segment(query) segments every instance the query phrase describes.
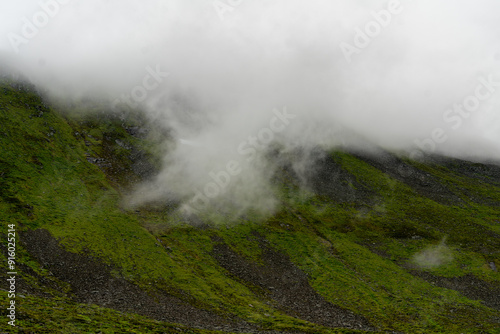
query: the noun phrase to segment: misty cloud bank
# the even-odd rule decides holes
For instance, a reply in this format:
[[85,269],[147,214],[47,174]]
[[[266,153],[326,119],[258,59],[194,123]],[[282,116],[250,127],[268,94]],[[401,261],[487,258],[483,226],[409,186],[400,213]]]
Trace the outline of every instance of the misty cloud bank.
[[[198,1],[41,0],[3,3],[0,24],[0,64],[3,70],[20,73],[55,97],[79,99],[85,97],[108,101],[111,109],[126,106],[143,109],[154,122],[170,130],[176,144],[164,160],[164,168],[152,185],[142,185],[133,201],[138,203],[175,197],[184,201],[184,210],[195,211],[205,203],[242,210],[254,208],[270,211],[277,205],[270,180],[277,165],[265,157],[273,149],[292,154],[296,149],[362,145],[366,142],[419,157],[419,150],[479,158],[500,159],[500,44],[499,23],[500,3],[494,0],[470,1],[326,1],[254,1],[240,0]],[[313,167],[306,162],[295,162],[297,170]],[[276,113],[291,115],[283,121]]]

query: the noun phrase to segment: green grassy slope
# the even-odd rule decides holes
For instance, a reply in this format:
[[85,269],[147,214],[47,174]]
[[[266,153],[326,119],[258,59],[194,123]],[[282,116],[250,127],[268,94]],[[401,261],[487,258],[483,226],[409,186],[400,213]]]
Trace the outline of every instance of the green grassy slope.
[[[132,212],[121,209],[120,203],[126,180],[137,181],[141,177],[130,171],[132,147],[139,147],[153,166],[157,163],[154,157],[155,148],[147,140],[131,136],[116,117],[63,116],[46,105],[35,92],[13,83],[4,83],[0,88],[0,210],[1,234],[5,236],[8,222],[16,224],[18,232],[42,228],[48,230],[67,251],[93,256],[112,269],[112,275],[132,283],[152,295],[162,290],[197,308],[207,310],[223,318],[243,320],[261,329],[290,330],[313,333],[353,332],[322,326],[279,304],[268,287],[254,283],[225,267],[214,254],[219,244],[226,245],[243,260],[258,267],[266,264],[262,240],[271,248],[284,254],[306,275],[310,285],[327,301],[363,317],[377,330],[411,333],[500,333],[500,313],[496,304],[473,299],[473,295],[440,286],[427,278],[445,279],[468,278],[488,285],[494,294],[500,286],[500,275],[492,266],[500,267],[500,188],[498,180],[482,181],[442,165],[405,161],[409,165],[434,177],[461,200],[450,204],[441,204],[421,194],[410,186],[353,155],[340,152],[332,153],[332,159],[359,184],[371,190],[369,205],[336,202],[327,197],[305,193],[285,181],[281,187],[282,210],[263,221],[253,221],[250,216],[228,225],[225,217],[214,214],[199,217],[209,228],[192,227],[175,214],[160,210],[142,209]],[[187,331],[186,327],[151,320],[144,317],[95,306],[77,303],[70,284],[31,254],[23,243],[18,243],[19,277],[32,294],[19,299],[19,328],[38,333],[43,325],[50,332],[120,332],[120,328],[143,333]],[[426,254],[437,256],[442,265],[416,266],[418,254],[425,259]],[[0,321],[0,331],[10,330],[5,321]],[[3,258],[0,277],[7,272]],[[138,119],[129,115],[128,123],[133,124]],[[1,291],[1,301],[7,300],[5,292]],[[96,159],[103,159],[103,165],[95,164]],[[191,328],[192,333],[204,331]]]

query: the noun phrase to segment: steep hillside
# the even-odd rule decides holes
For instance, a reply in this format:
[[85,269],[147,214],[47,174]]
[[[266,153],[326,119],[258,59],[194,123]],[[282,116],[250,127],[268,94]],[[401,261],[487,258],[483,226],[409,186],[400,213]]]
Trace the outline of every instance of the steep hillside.
[[[270,333],[500,333],[500,166],[432,156],[425,162],[410,161],[381,150],[378,154],[356,151],[316,152],[318,167],[303,180],[292,169],[293,154],[283,157],[278,151],[269,157],[284,162],[274,179],[282,209],[266,219],[250,214],[233,221],[218,213],[187,217],[175,213],[175,202],[126,210],[122,205],[123,195],[137,182],[153,175],[160,165],[158,138],[169,138],[134,112],[109,112],[96,109],[82,113],[48,106],[31,87],[7,81],[0,86],[0,207],[2,267],[0,271],[2,312],[1,331],[11,333],[210,333],[220,332]],[[10,223],[16,226],[16,327],[9,326],[7,317],[9,257],[7,237]]]

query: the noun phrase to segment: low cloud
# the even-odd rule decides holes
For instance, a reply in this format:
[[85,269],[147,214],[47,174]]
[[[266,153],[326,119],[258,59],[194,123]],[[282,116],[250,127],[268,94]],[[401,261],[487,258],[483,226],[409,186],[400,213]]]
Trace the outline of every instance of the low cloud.
[[415,254],[412,258],[412,262],[421,268],[428,269],[436,268],[440,266],[446,265],[452,261],[454,257],[452,251],[445,245],[446,238],[443,238],[438,245],[430,246],[419,252]]
[[[2,69],[19,73],[57,98],[92,98],[109,103],[110,109],[125,105],[143,109],[151,120],[169,130],[175,141],[164,160],[164,168],[152,184],[141,186],[134,201],[139,203],[176,197],[188,206],[199,192],[203,194],[208,183],[216,181],[210,176],[226,170],[229,161],[240,161],[241,172],[231,176],[230,184],[220,188],[218,195],[210,199],[211,205],[245,210],[260,207],[270,211],[276,204],[271,179],[277,165],[265,158],[272,146],[289,153],[296,148],[355,146],[367,142],[409,154],[420,149],[443,154],[500,160],[500,90],[500,56],[497,14],[500,8],[496,0],[468,1],[361,1],[215,1],[97,1],[27,0],[3,4],[0,23],[0,62]],[[238,152],[239,145],[269,126],[274,110],[284,107],[296,117],[285,129],[256,150],[255,160],[245,161]],[[480,91],[480,103],[461,114],[454,111],[455,105],[471,103],[482,78],[491,81],[491,85]]]

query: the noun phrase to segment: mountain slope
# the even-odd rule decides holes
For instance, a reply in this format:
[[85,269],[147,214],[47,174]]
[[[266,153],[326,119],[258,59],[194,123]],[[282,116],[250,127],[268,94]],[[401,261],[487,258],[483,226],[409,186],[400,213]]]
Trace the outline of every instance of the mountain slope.
[[[274,181],[282,209],[265,219],[249,214],[229,224],[225,216],[215,213],[185,218],[174,211],[175,203],[124,210],[121,205],[122,197],[132,184],[153,174],[159,163],[155,154],[159,148],[151,141],[153,129],[136,113],[115,114],[99,111],[64,113],[48,106],[30,86],[7,82],[0,87],[0,215],[2,235],[7,235],[8,224],[15,224],[17,233],[17,326],[15,330],[4,321],[0,322],[0,330],[38,333],[109,332],[165,333],[186,332],[199,333],[215,330],[230,332],[293,332],[316,333],[365,332],[444,333],[498,333],[500,325],[500,176],[500,167],[435,156],[426,163],[405,160],[386,152],[316,152],[317,166],[304,181],[298,177],[286,161]],[[2,241],[2,304],[7,305],[7,243]],[[194,219],[199,223],[194,226],[188,222]]]

